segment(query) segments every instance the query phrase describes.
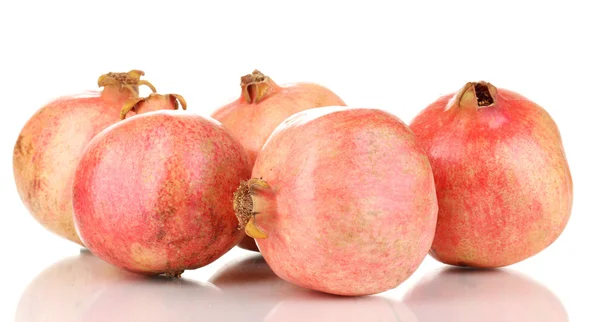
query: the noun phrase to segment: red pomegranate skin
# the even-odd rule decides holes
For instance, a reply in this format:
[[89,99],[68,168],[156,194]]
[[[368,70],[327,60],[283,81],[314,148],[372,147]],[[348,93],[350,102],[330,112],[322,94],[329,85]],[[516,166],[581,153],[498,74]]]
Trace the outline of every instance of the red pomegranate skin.
[[[327,106],[345,106],[344,101],[328,88],[318,84],[306,82],[291,83],[279,85],[256,69],[253,73],[241,77],[241,94],[238,99],[214,111],[211,116],[222,123],[225,127],[231,131],[247,150],[251,167],[253,166],[258,152],[276,127],[289,116],[306,109]],[[247,235],[238,246],[246,250],[258,251],[255,241]]]
[[262,178],[268,185],[269,189],[257,189],[252,197],[256,229],[266,234],[267,238],[256,238],[260,251],[269,265],[278,276],[294,284],[322,292],[348,296],[373,294],[394,288],[403,282],[417,269],[429,250],[434,234],[437,212],[433,175],[427,157],[417,145],[414,135],[400,119],[381,110],[364,108],[325,107],[301,112],[289,118],[278,127],[258,155],[252,174],[253,178]]
[[[292,83],[279,85],[268,77],[258,71],[254,72],[241,78],[242,93],[238,99],[218,109],[212,113],[212,117],[221,122],[242,144],[248,150],[249,160],[253,166],[257,154],[273,131],[280,123],[293,114],[311,108],[336,105],[345,107],[343,100],[330,90],[318,84],[305,82]],[[263,96],[255,91],[264,91]]]
[[217,121],[196,115],[181,114],[176,111],[157,111],[129,118],[110,127],[94,138],[87,148],[76,171],[73,194],[74,216],[77,230],[85,245],[97,256],[117,266],[136,273],[152,275],[164,273],[177,276],[184,270],[197,268],[209,264],[237,244],[243,236],[231,205],[233,194],[240,182],[250,176],[246,153],[240,143]]
[[[85,147],[94,136],[105,128],[119,121],[121,108],[128,99],[137,98],[137,84],[131,82],[138,81],[143,72],[134,70],[125,79],[125,73],[110,73],[99,81],[99,85],[105,86],[102,91],[90,91],[76,95],[64,96],[51,101],[41,108],[29,119],[20,132],[13,151],[13,170],[16,187],[22,201],[32,216],[43,226],[50,231],[73,242],[83,245],[76,232],[72,217],[72,182],[75,168]],[[135,115],[135,112],[129,112],[127,116]],[[113,82],[105,83],[110,78]],[[125,81],[119,84],[114,81]]]
[[573,200],[573,184],[559,130],[550,115],[540,106],[523,96],[512,91],[495,87],[487,82],[467,83],[460,91],[441,97],[421,112],[411,123],[411,127],[429,158],[433,169],[439,206],[436,235],[430,252],[433,257],[446,264],[487,268],[507,266],[521,261],[538,253],[553,243],[563,231],[569,219]]

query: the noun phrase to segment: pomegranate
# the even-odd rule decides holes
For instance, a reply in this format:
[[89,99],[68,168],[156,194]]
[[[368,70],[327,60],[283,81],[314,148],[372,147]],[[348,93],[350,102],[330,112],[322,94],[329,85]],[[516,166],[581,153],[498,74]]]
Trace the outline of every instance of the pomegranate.
[[146,97],[138,97],[129,99],[124,105],[121,110],[121,119],[125,119],[127,115],[132,111],[136,114],[141,114],[154,111],[165,110],[177,110],[181,104],[183,110],[187,110],[187,103],[181,95],[173,93],[169,94],[164,94],[152,93]]
[[297,113],[286,120],[274,131],[258,155],[250,180],[241,184],[235,194],[234,205],[240,224],[249,236],[257,239],[257,244],[267,263],[279,277],[292,283],[315,290],[340,295],[362,295],[378,293],[398,286],[414,272],[425,257],[433,239],[438,208],[432,172],[427,157],[418,146],[410,129],[397,117],[377,109],[339,107],[334,106],[311,109]]
[[[219,121],[237,137],[247,150],[251,167],[254,163],[257,153],[262,147],[273,130],[284,120],[295,113],[306,109],[333,105],[344,106],[345,102],[330,90],[320,85],[312,83],[295,83],[278,85],[269,77],[256,70],[249,74],[241,77],[241,95],[238,99],[214,111],[212,117]],[[246,236],[238,246],[246,250],[258,251],[255,240]]]
[[[39,223],[52,232],[76,243],[83,245],[74,228],[72,216],[72,181],[76,165],[84,148],[93,137],[103,129],[120,120],[120,114],[123,109],[123,117],[135,115],[136,111],[131,111],[123,107],[135,100],[138,104],[141,99],[138,94],[140,85],[148,85],[153,91],[157,91],[148,81],[139,79],[145,73],[136,69],[126,73],[109,73],[101,76],[98,80],[98,86],[105,88],[101,91],[95,91],[78,95],[59,97],[41,108],[31,117],[22,129],[14,147],[13,156],[13,167],[15,183],[20,197],[28,210]],[[144,104],[146,111],[157,108],[177,108],[172,105],[168,106]]]
[[535,255],[553,243],[563,231],[569,219],[573,200],[573,188],[571,176],[557,125],[543,108],[520,94],[482,82],[468,82],[458,93],[443,96],[422,111],[412,122],[411,127],[430,160],[434,175],[439,206],[437,229],[430,253],[437,260],[452,265],[490,268],[511,265]]
[[164,274],[179,277],[184,270],[197,268],[209,264],[237,244],[244,235],[237,228],[237,220],[231,205],[233,194],[241,180],[249,178],[251,173],[244,148],[218,121],[196,115],[186,115],[171,111],[156,111],[129,118],[108,128],[94,138],[87,147],[76,170],[73,192],[73,202],[75,226],[86,247],[100,258],[129,271],[146,275]]
[[420,281],[404,296],[403,301],[415,315],[418,322],[430,322],[445,321],[449,322],[468,321],[513,322],[565,322],[570,321],[568,315],[560,300],[549,289],[528,277],[508,269],[496,270],[465,270],[454,267],[450,267],[440,271],[436,271],[427,275]]

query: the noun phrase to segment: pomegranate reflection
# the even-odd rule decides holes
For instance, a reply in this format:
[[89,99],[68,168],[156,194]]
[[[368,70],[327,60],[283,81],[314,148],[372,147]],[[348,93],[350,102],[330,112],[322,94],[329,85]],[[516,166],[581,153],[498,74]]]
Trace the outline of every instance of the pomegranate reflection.
[[284,321],[288,322],[301,321],[400,321],[413,322],[417,321],[408,308],[401,303],[379,296],[351,297],[342,297],[309,290],[296,286],[277,277],[268,266],[262,256],[258,255],[236,260],[227,265],[209,280],[223,291],[228,301],[233,306],[229,310],[232,314],[228,317],[230,321]]
[[224,311],[221,291],[213,285],[194,282],[185,279],[149,278],[129,273],[104,262],[85,250],[78,256],[62,260],[46,269],[33,280],[22,295],[16,311],[16,322],[85,322],[108,321],[114,322],[137,321],[153,322],[157,321],[197,321],[199,317],[214,321],[222,320]]
[[415,315],[419,322],[446,321],[444,322],[462,321],[511,322],[568,322],[568,315],[560,300],[547,288],[528,277],[514,271],[506,269],[488,270],[476,270],[456,268],[447,268],[427,275],[412,289],[406,294],[403,301]]

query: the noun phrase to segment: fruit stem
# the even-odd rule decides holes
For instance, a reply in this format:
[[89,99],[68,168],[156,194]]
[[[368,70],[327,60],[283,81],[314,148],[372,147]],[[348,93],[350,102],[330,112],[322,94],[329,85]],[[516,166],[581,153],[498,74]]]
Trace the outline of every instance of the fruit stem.
[[171,278],[177,278],[177,279],[181,278],[182,273],[183,275],[184,270],[176,270],[178,271],[173,271],[165,272],[165,276]]
[[477,82],[469,82],[463,86],[461,90],[457,92],[451,104],[458,104],[458,107],[467,108],[473,107],[474,108],[488,107],[494,105],[497,91],[496,86],[484,81]]
[[271,189],[265,180],[253,178],[247,181],[242,181],[240,185],[234,194],[233,206],[237,219],[238,217],[239,224],[238,229],[244,228],[247,235],[253,238],[258,239],[268,238],[268,234],[260,229],[256,224],[255,217],[259,212],[255,210],[256,201],[255,199],[259,192]]
[[187,104],[185,100],[182,95],[176,94],[164,94],[151,93],[150,95],[144,98],[134,97],[127,100],[124,104],[121,110],[121,119],[125,119],[127,114],[132,110],[137,113],[141,113],[153,111],[163,109],[165,109],[165,105],[159,104],[151,104],[155,101],[169,99],[173,110],[177,110],[180,104],[183,110],[187,110]]
[[247,103],[252,103],[256,104],[263,100],[270,94],[279,90],[280,87],[267,76],[255,69],[252,73],[241,77],[242,96]]
[[151,89],[152,93],[156,93],[156,88],[152,84],[146,80],[141,80],[140,77],[146,74],[140,70],[132,70],[125,73],[123,72],[119,73],[111,72],[104,74],[99,77],[97,82],[99,87],[105,87],[105,89],[112,89],[116,88],[119,92],[125,90],[130,92],[132,97],[137,97],[139,94],[139,86],[143,85],[147,86]]

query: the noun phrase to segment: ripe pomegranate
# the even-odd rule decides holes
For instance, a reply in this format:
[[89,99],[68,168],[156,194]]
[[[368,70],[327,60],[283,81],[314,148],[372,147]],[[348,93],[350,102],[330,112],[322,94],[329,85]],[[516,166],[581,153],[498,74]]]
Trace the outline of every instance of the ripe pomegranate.
[[451,267],[427,275],[420,281],[404,296],[403,301],[415,315],[418,322],[430,322],[445,321],[449,322],[470,321],[509,322],[565,322],[570,321],[568,315],[560,300],[549,289],[528,277],[508,269],[496,270],[467,270]]
[[141,114],[154,111],[165,110],[177,110],[180,104],[183,110],[187,110],[187,103],[181,95],[172,93],[170,94],[163,94],[151,93],[150,96],[133,98],[129,99],[121,109],[121,119],[125,119],[128,113],[132,111],[136,114]]
[[73,192],[74,219],[77,230],[86,247],[99,257],[117,266],[135,273],[151,275],[162,274],[178,277],[185,269],[193,269],[209,264],[237,244],[244,235],[237,229],[237,220],[231,205],[233,193],[241,180],[249,178],[250,172],[245,151],[239,142],[217,121],[195,115],[186,115],[171,111],[156,111],[129,118],[110,127],[95,137],[87,147],[76,170]]
[[[78,95],[60,97],[41,108],[31,117],[22,129],[14,147],[13,156],[13,167],[15,183],[20,197],[28,210],[39,223],[52,232],[76,243],[83,245],[74,228],[72,217],[72,204],[71,200],[73,175],[83,149],[95,135],[105,128],[119,121],[122,109],[124,116],[132,116],[138,112],[122,108],[133,100],[137,103],[142,99],[138,96],[139,85],[148,85],[153,91],[157,91],[148,81],[139,79],[145,73],[136,69],[126,73],[109,73],[101,76],[98,80],[98,86],[103,87],[103,91],[96,91]],[[176,109],[174,105],[169,106],[144,104],[146,111],[158,108]]]
[[[345,102],[330,90],[320,85],[312,83],[295,83],[279,85],[256,69],[250,74],[241,77],[241,95],[238,99],[214,111],[212,117],[219,121],[232,132],[235,137],[239,140],[247,150],[251,166],[253,166],[257,154],[275,128],[284,120],[295,113],[306,109],[333,105],[344,106]],[[246,236],[238,246],[246,250],[258,251],[255,240]]]
[[292,283],[315,290],[340,295],[363,295],[377,293],[396,287],[413,273],[425,257],[433,239],[437,212],[433,175],[426,155],[420,150],[410,129],[396,117],[378,109],[335,107],[324,107],[300,112],[285,120],[274,132],[258,155],[252,174],[253,178],[239,187],[235,194],[234,207],[241,225],[249,236],[256,238],[260,251],[269,265],[278,276]]
[[516,263],[537,254],[555,241],[564,229],[570,216],[573,198],[572,180],[558,128],[552,118],[543,108],[519,94],[482,81],[468,83],[457,93],[443,96],[426,108],[413,120],[411,127],[430,160],[435,178],[439,209],[436,235],[430,252],[433,257],[442,262],[453,265],[491,268],[505,266]]

